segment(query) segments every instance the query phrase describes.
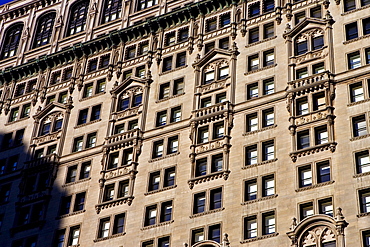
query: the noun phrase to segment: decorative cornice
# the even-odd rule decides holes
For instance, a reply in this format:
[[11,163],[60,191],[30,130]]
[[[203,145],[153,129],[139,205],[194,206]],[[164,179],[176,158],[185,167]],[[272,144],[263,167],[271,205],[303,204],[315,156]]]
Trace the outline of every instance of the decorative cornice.
[[354,141],[366,138],[370,136],[370,134],[365,134],[367,135],[363,135],[351,138],[350,141]]
[[82,210],[78,211],[67,214],[62,215],[58,217],[56,217],[56,219],[60,219],[75,215],[77,215],[85,212],[87,210]]
[[369,38],[370,36],[370,34],[369,34],[356,38],[346,41],[343,42],[344,45],[354,42],[360,40],[367,38]]
[[92,240],[94,241],[94,243],[106,240],[115,238],[120,237],[126,235],[126,232],[122,232],[124,233],[120,233],[116,234],[106,237],[96,239]]
[[75,129],[80,128],[85,126],[93,124],[98,122],[102,120],[101,119],[97,119],[97,120],[90,121],[90,122],[78,125],[73,128]]
[[196,214],[189,216],[190,219],[206,215],[214,213],[223,211],[225,209],[223,206],[222,208],[218,208],[218,209],[211,210]]
[[100,96],[105,94],[107,92],[100,92],[100,93],[87,97],[83,98],[78,101],[82,102],[80,101],[86,101],[93,98]]
[[126,197],[125,197],[110,201],[95,205],[95,209],[98,214],[99,214],[101,210],[124,204],[128,204],[130,206],[134,197],[132,196],[128,196]]
[[247,169],[255,167],[262,165],[263,165],[267,164],[272,163],[278,160],[276,157],[275,159],[273,159],[261,162],[256,164],[250,165],[246,165],[241,168],[243,169]]
[[254,70],[244,73],[244,75],[248,75],[252,74],[265,70],[272,68],[278,65],[276,64],[271,65],[267,66]]
[[171,99],[176,98],[185,94],[185,92],[180,94],[179,94],[168,97],[164,99],[161,99],[154,102],[157,103],[158,103],[166,101]]
[[168,225],[174,222],[174,220],[169,221],[165,222],[164,222],[153,225],[147,226],[140,229],[140,230],[144,231],[142,230],[145,230],[158,227],[166,225]]
[[353,178],[356,178],[370,175],[370,172],[366,172],[364,173],[360,173],[353,176]]
[[66,187],[81,183],[91,180],[91,177],[88,178],[82,179],[81,179],[77,181],[64,184],[65,185],[62,185],[63,188]]
[[367,98],[369,99],[365,99],[357,102],[354,102],[347,104],[348,107],[360,104],[367,102],[369,102],[370,100],[370,98]]
[[229,175],[230,171],[226,170],[227,171],[220,171],[209,174],[191,179],[187,181],[191,190],[193,188],[195,184],[198,184],[221,178],[224,178],[224,180],[227,180]]
[[159,76],[160,76],[171,73],[172,72],[180,70],[185,68],[189,66],[187,65],[183,65],[185,66],[182,66],[172,69],[171,70],[160,73]]
[[275,36],[261,40],[257,42],[252,43],[245,46],[245,48],[247,48],[263,43],[267,42],[276,38],[278,37],[276,36]]
[[267,196],[253,200],[242,202],[241,205],[247,205],[262,201],[269,200],[277,197],[278,195],[279,194],[275,194],[273,195]]
[[363,217],[370,216],[370,212],[365,212],[367,213],[361,213],[357,215],[358,218]]
[[296,162],[298,156],[299,157],[300,157],[312,154],[323,151],[328,150],[332,151],[333,153],[336,149],[337,142],[329,142],[327,143],[318,145],[300,150],[293,152],[289,154],[293,162]]
[[365,6],[358,8],[355,9],[347,12],[342,13],[341,16],[343,16],[354,13],[355,12],[357,12],[367,8],[370,8],[370,5],[365,5]]
[[152,159],[151,158],[148,162],[150,163],[165,159],[167,158],[176,156],[180,154],[180,152],[176,152],[178,153],[168,154],[170,155],[165,155],[165,156]]
[[264,235],[262,236],[249,239],[241,241],[239,242],[242,244],[248,243],[260,240],[269,238],[278,236],[280,234],[278,233],[274,233],[272,234]]
[[277,127],[277,125],[275,124],[267,127],[266,127],[253,131],[248,132],[241,134],[244,136],[252,135],[257,133],[262,132],[266,130],[273,129]]

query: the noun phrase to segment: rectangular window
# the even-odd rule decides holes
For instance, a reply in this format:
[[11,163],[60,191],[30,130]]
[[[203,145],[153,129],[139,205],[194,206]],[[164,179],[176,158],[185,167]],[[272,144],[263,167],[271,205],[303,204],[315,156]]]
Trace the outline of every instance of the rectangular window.
[[125,218],[125,214],[123,213],[121,214],[115,215],[113,229],[113,234],[116,234],[123,233],[125,229],[124,230]]
[[63,104],[67,103],[68,92],[61,92],[59,95],[59,97],[58,102]]
[[196,166],[195,177],[202,176],[206,175],[207,173],[207,160],[205,157],[204,159],[200,159],[196,161]]
[[193,214],[196,214],[201,213],[205,211],[205,202],[206,198],[205,197],[205,193],[203,192],[194,195],[194,199]]
[[264,67],[274,65],[275,61],[274,60],[274,50],[271,50],[263,52],[263,57]]
[[175,176],[176,174],[175,167],[170,167],[172,168],[169,168],[165,170],[164,183],[164,187],[167,187],[175,185]]
[[23,141],[23,140],[25,129],[20,129],[22,130],[17,130],[15,135],[14,142],[14,146],[17,146],[22,145]]
[[257,53],[256,55],[255,55],[248,57],[249,71],[253,71],[259,69],[259,58]]
[[146,71],[145,66],[141,66],[137,68],[136,69],[136,76],[140,78],[144,78],[145,77],[145,73]]
[[255,216],[250,216],[252,217],[244,218],[244,239],[249,239],[257,237],[257,217]]
[[350,11],[356,9],[356,5],[355,0],[345,0],[344,3],[344,10],[345,12]]
[[321,49],[324,45],[324,41],[323,36],[317,36],[319,37],[314,37],[312,40],[312,50],[314,50]]
[[268,78],[270,79],[263,80],[264,94],[264,95],[268,95],[274,93],[274,78]]
[[90,120],[91,121],[97,120],[101,118],[100,117],[101,105],[95,105],[97,106],[93,106],[92,109]]
[[82,193],[80,193],[76,195],[76,197],[74,207],[74,212],[83,210],[84,209],[85,199],[86,193],[84,192]]
[[229,75],[229,67],[221,67],[220,69],[219,67],[219,72],[218,79],[222,80],[223,79],[227,78]]
[[60,215],[69,214],[70,212],[72,196],[68,196],[66,197],[62,197],[60,209]]
[[[367,18],[362,20],[363,31],[363,35],[365,35],[370,34],[370,18]],[[369,3],[370,5],[370,1],[368,0],[366,0],[368,5]]]
[[10,113],[9,122],[13,122],[17,120],[19,112],[19,107],[15,107],[17,108],[13,108]]
[[108,169],[110,169],[117,168],[119,163],[119,152],[116,152],[109,154],[108,167]]
[[76,227],[71,227],[70,231],[69,240],[69,244],[67,245],[78,245],[79,241],[80,230],[80,226],[74,226]]
[[251,99],[259,97],[258,96],[258,83],[255,83],[247,85],[247,99]]
[[172,33],[168,33],[166,36],[166,39],[165,46],[170,46],[175,44],[176,42],[176,38],[175,34],[177,33],[174,32],[170,32]]
[[158,141],[154,142],[153,149],[153,154],[152,158],[156,158],[164,156],[163,155],[163,140]]
[[176,68],[181,67],[186,65],[186,52],[182,52],[182,53],[177,54],[176,59]]
[[325,161],[317,164],[317,182],[320,183],[327,182],[331,180],[330,175],[330,166],[329,161]]
[[313,65],[312,69],[313,73],[313,74],[317,74],[325,72],[325,70],[324,63],[321,63]]
[[332,199],[330,198],[327,199],[319,200],[319,213],[321,214],[325,214],[330,216],[333,217],[333,206]]
[[365,54],[366,64],[370,64],[370,48],[366,48],[368,49],[365,49]]
[[275,233],[275,213],[273,212],[270,212],[262,214],[263,222],[263,229],[262,234],[264,235],[271,234]]
[[92,60],[90,60],[88,66],[88,72],[91,72],[97,70],[98,64],[98,60],[96,59]]
[[129,194],[129,180],[126,180],[119,182],[119,189],[118,193],[117,198],[127,197]]
[[355,137],[362,136],[367,134],[367,127],[365,115],[362,115],[354,118],[352,118],[353,132],[353,136]]
[[215,42],[212,42],[205,44],[205,54],[206,54],[211,51],[211,50],[215,48]]
[[358,38],[358,33],[357,22],[353,22],[353,23],[345,25],[346,35],[346,40],[350,40],[353,39]]
[[211,19],[206,20],[206,32],[210,32],[216,30],[217,28],[217,19],[215,18]]
[[226,96],[226,92],[218,94],[216,96],[216,102],[215,102],[216,104],[226,102],[227,100]]
[[216,224],[218,225],[213,225],[209,227],[208,234],[208,240],[212,240],[218,243],[222,242],[221,241],[221,228],[220,224]]
[[275,33],[274,35],[274,23],[268,23],[270,24],[265,24],[263,28],[264,28],[263,31],[264,29],[263,33],[264,31],[264,36],[263,38],[265,39],[274,37]]
[[89,160],[88,162],[86,162],[82,163],[82,165],[80,173],[80,179],[90,178],[88,177],[90,177],[91,163]]
[[184,82],[183,78],[179,79],[178,79],[174,81],[174,88],[173,95],[177,95],[185,93],[184,92]]
[[159,172],[154,172],[150,174],[149,183],[149,185],[148,190],[150,191],[154,191],[159,189],[160,183],[160,172],[158,171]]
[[163,237],[158,239],[158,245],[156,246],[161,247],[170,247],[170,238],[168,235],[167,237]]
[[213,71],[209,71],[205,73],[204,78],[204,84],[208,84],[214,81],[215,77],[215,72]]
[[360,82],[350,85],[351,102],[358,102],[364,100],[364,90],[362,84],[362,82]]
[[212,156],[212,161],[211,172],[215,172],[222,171],[223,169],[223,156],[221,153],[220,155],[216,155]]
[[176,137],[172,137],[168,139],[168,148],[167,152],[168,154],[177,153],[178,151],[178,136],[174,136]]
[[165,83],[160,85],[159,99],[165,99],[170,97],[170,83]]
[[274,109],[267,109],[262,112],[263,118],[263,127],[273,126],[274,124]]
[[73,149],[73,153],[74,152],[82,151],[83,147],[83,136],[79,137],[78,137],[74,139]]
[[361,65],[361,60],[359,51],[349,54],[348,55],[348,68],[351,69],[359,68]]
[[103,68],[107,68],[109,64],[110,60],[110,55],[108,54],[106,55],[105,55],[101,57],[100,66],[101,70]]
[[296,25],[302,21],[306,18],[305,13],[303,10],[302,12],[300,12],[296,14],[295,15],[295,25]]
[[89,83],[85,85],[84,90],[83,96],[84,98],[89,97],[91,97],[93,94],[93,83]]
[[127,149],[126,148],[123,152],[122,166],[123,165],[130,165],[132,163],[133,157],[133,149],[131,148]]
[[362,234],[362,236],[364,247],[370,247],[370,230],[366,230],[368,231],[363,231]]
[[115,184],[108,184],[110,185],[106,185],[105,188],[103,202],[110,201],[114,199],[114,193],[115,195],[114,188]]
[[96,146],[96,134],[97,136],[96,131],[95,133],[91,133],[87,135],[87,137],[86,148],[91,148]]
[[110,236],[109,235],[110,219],[109,217],[107,218],[101,219],[100,222],[98,238],[102,238]]
[[245,201],[249,201],[257,199],[257,183],[256,179],[254,179],[245,182]]
[[222,49],[228,50],[229,48],[229,38],[227,37],[228,38],[220,39],[219,44],[219,48]]
[[297,147],[298,149],[302,149],[310,147],[309,132],[307,129],[306,131],[302,131],[297,134]]
[[304,187],[313,185],[312,184],[312,173],[311,166],[307,166],[299,168],[299,187]]
[[328,142],[328,135],[327,126],[323,126],[315,128],[315,139],[316,145],[324,144]]
[[249,31],[249,41],[250,45],[252,43],[258,42],[259,40],[259,27],[255,28],[254,28]]
[[178,35],[178,41],[181,42],[187,41],[189,36],[189,28],[187,27],[185,28],[183,28],[179,30]]
[[260,15],[260,2],[255,2],[257,3],[250,4],[249,7],[249,18],[251,18],[256,17]]
[[170,201],[162,203],[161,207],[161,211],[160,222],[167,222],[172,220],[172,201]]
[[304,97],[297,100],[297,115],[304,115],[309,113],[309,110],[308,101],[307,97]]
[[370,172],[370,165],[369,150],[361,152],[355,154],[356,161],[356,165],[357,173],[361,173]]
[[300,219],[303,220],[305,218],[314,214],[313,205],[313,203],[311,202],[309,203],[301,204],[300,207]]
[[318,110],[322,110],[326,109],[325,93],[323,91],[322,93],[318,93],[313,95],[313,109],[314,111]]
[[199,128],[198,133],[198,143],[205,143],[209,141],[209,133],[208,126],[203,127]]
[[296,55],[300,55],[305,54],[308,50],[308,44],[307,40],[303,40],[305,41],[297,42],[296,45]]
[[224,136],[224,123],[222,122],[218,122],[220,123],[215,123],[213,127],[214,127],[213,130],[213,139],[223,138]]
[[263,11],[264,13],[272,11],[274,11],[275,7],[274,2],[274,0],[265,0],[263,3]]
[[317,18],[321,19],[322,17],[321,10],[321,6],[317,6],[319,7],[311,8],[310,11],[310,16],[313,18]]
[[230,26],[231,21],[230,17],[230,13],[229,13],[222,15],[220,18],[220,27],[226,27]]
[[275,158],[274,151],[274,141],[272,141],[274,140],[262,143],[263,151],[263,161],[273,160]]
[[250,165],[257,164],[257,145],[253,145],[246,148],[246,165]]
[[79,112],[78,123],[77,123],[78,125],[83,124],[87,122],[88,110],[89,109],[84,109]]
[[61,79],[61,72],[59,71],[57,72],[55,72],[52,74],[52,78],[50,84],[52,85],[60,83]]
[[66,229],[63,229],[56,231],[54,239],[54,247],[63,247],[64,245],[65,235]]
[[200,229],[192,230],[192,244],[194,244],[198,242],[203,241],[205,239],[204,236],[204,229],[202,228]]
[[370,212],[370,190],[369,189],[365,190],[359,191],[360,205],[360,212],[362,213],[366,213]]
[[308,72],[307,68],[303,68],[296,71],[296,79],[300,79],[308,77]]
[[265,196],[270,196],[275,194],[275,184],[274,175],[270,175],[262,178],[262,182],[263,188],[262,194],[265,198]]
[[23,105],[22,109],[21,118],[25,118],[30,116],[31,106],[30,102],[29,104],[27,104]]
[[201,106],[202,108],[211,106],[211,97],[209,97],[201,99]]
[[162,112],[158,112],[157,115],[157,121],[156,125],[157,127],[161,126],[166,125],[167,121],[167,111],[160,111]]
[[126,50],[126,59],[130,59],[135,57],[136,55],[136,46],[130,46],[132,47],[128,47]]
[[172,108],[171,111],[171,123],[178,122],[181,120],[181,106],[177,106],[179,107]]

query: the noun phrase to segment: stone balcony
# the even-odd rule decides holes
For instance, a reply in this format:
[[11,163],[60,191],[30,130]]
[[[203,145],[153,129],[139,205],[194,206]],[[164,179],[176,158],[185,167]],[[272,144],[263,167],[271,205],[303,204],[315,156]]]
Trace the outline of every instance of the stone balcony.
[[44,167],[42,166],[48,167],[51,165],[57,164],[59,161],[59,157],[55,154],[51,154],[43,157],[31,160],[27,162],[26,161],[25,168],[28,169],[34,169]]
[[317,86],[320,88],[319,85],[324,85],[322,84],[330,79],[330,75],[329,71],[325,71],[325,72],[313,75],[308,77],[302,78],[288,82],[288,92],[291,91],[298,91],[309,88]]
[[327,108],[323,109],[308,113],[308,114],[296,116],[294,118],[294,124],[297,126],[304,125],[304,124],[325,119],[329,116],[333,114],[333,107],[325,107]]
[[223,139],[219,139],[211,141],[206,143],[198,144],[195,148],[195,153],[197,154],[209,151],[214,149],[221,148],[225,145],[227,144],[226,140],[224,137]]
[[142,131],[139,129],[135,129],[122,133],[116,134],[109,137],[106,137],[105,146],[108,148],[114,147],[117,148],[128,146],[130,146],[136,144],[137,140],[141,138],[142,134]]
[[197,121],[202,120],[210,118],[213,120],[215,119],[216,120],[224,117],[224,114],[228,114],[229,111],[231,111],[231,107],[230,102],[226,101],[226,102],[219,103],[211,106],[202,108],[197,110],[194,110],[193,112]]

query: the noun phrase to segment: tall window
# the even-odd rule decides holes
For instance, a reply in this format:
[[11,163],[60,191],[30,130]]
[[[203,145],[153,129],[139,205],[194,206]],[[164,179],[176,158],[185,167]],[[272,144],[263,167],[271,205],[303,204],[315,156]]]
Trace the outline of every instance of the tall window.
[[39,20],[38,24],[35,38],[33,47],[36,48],[45,45],[49,43],[52,35],[53,29],[56,13],[54,12],[42,16]]
[[107,23],[107,22],[115,20],[121,17],[122,4],[122,0],[106,0],[104,8],[104,12],[103,16],[102,23]]
[[88,11],[89,1],[80,1],[73,5],[71,9],[69,22],[66,36],[68,36],[81,32],[85,30],[87,17]]
[[23,28],[23,24],[17,24],[9,28],[5,33],[5,37],[2,44],[1,57],[1,59],[3,59],[11,57],[15,55],[20,41]]
[[139,0],[138,3],[138,10],[142,10],[153,6],[157,4],[158,4],[158,0]]

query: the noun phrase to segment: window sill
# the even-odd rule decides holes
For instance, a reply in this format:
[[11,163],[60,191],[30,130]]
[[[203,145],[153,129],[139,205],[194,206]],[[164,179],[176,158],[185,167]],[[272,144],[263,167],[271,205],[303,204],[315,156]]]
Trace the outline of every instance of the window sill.
[[188,67],[188,65],[184,65],[167,71],[162,72],[158,75],[161,76],[169,73],[183,69],[187,67]]
[[189,181],[188,179],[189,188],[192,189],[193,189],[194,185],[206,182],[217,179],[222,178],[227,181],[230,171],[226,170],[227,171],[220,171],[205,175],[190,179]]
[[59,131],[42,136],[37,137],[33,138],[33,144],[40,144],[48,142],[55,141],[59,139],[61,134],[61,130],[59,130]]
[[367,102],[369,102],[370,101],[370,97],[369,99],[365,99],[357,102],[352,102],[346,105],[348,106],[348,107],[360,104]]
[[125,197],[105,202],[95,205],[95,209],[97,213],[98,214],[99,214],[101,210],[124,204],[128,204],[130,206],[134,197],[132,196],[127,196]]
[[274,234],[269,234],[261,236],[262,237],[258,237],[247,239],[239,242],[242,244],[248,243],[260,240],[269,238],[278,236],[280,234],[278,233],[272,233]]
[[223,207],[221,208],[220,208],[212,210],[207,211],[200,213],[194,214],[188,217],[190,218],[190,219],[206,215],[214,213],[223,211],[225,208]]
[[262,201],[269,200],[277,197],[278,195],[279,194],[275,194],[273,195],[267,196],[260,198],[248,201],[246,201],[240,204],[243,205],[247,205]]
[[135,107],[120,111],[112,113],[112,116],[115,116],[115,120],[119,120],[130,117],[135,116],[136,116],[141,113],[142,109],[142,104],[140,105]]
[[273,159],[261,162],[256,164],[248,165],[243,166],[242,169],[247,169],[255,167],[262,165],[263,165],[267,164],[272,163],[278,160],[276,157],[275,159]]
[[165,222],[163,222],[158,224],[147,226],[144,227],[139,230],[143,230],[141,231],[145,230],[158,227],[171,224],[175,221],[173,220]]
[[360,11],[364,9],[370,8],[370,5],[365,5],[365,6],[358,8],[355,9],[347,12],[342,13],[341,16],[347,15],[355,12]]
[[321,187],[332,184],[336,181],[329,181],[327,182],[320,183],[313,185],[304,187],[294,190],[297,192],[305,191],[320,187]]
[[176,98],[185,94],[186,93],[182,93],[180,94],[174,95],[166,98],[155,101],[155,103],[158,103],[166,101],[171,99]]
[[23,143],[19,143],[21,144],[13,144],[13,145],[9,147],[5,147],[1,148],[0,152],[1,152],[17,148],[23,146]]
[[264,43],[277,38],[277,36],[273,36],[273,37],[268,38],[252,43],[249,44],[244,47],[247,48],[263,43]]
[[356,178],[370,175],[370,172],[366,172],[364,173],[360,173],[353,176],[353,178]]
[[86,97],[79,100],[80,102],[83,101],[89,100],[89,99],[97,97],[105,94],[107,92],[101,92],[92,96]]
[[81,179],[77,181],[64,184],[65,185],[62,185],[63,188],[66,187],[81,183],[91,180],[91,177],[88,178],[82,179]]
[[289,65],[292,66],[292,65],[308,63],[309,62],[319,58],[323,58],[327,56],[327,52],[324,52],[324,48],[325,49],[329,46],[324,46],[319,49],[308,51],[302,54],[293,56],[289,58],[291,61]]
[[321,152],[326,150],[330,150],[332,153],[335,152],[337,143],[335,142],[328,142],[328,143],[317,145],[313,147],[310,147],[296,151],[292,152],[289,154],[293,162],[296,162],[297,158],[300,157],[316,153]]
[[77,215],[85,212],[87,210],[81,210],[79,211],[78,211],[67,214],[62,215],[56,218],[57,220],[60,219],[75,215]]
[[12,105],[13,105],[20,102],[24,101],[31,98],[32,97],[34,93],[32,92],[27,92],[29,93],[24,93],[24,94],[13,98],[12,101]]
[[370,34],[368,34],[366,35],[352,39],[347,41],[343,42],[344,45],[355,42],[359,40],[366,39],[364,38],[369,38],[370,36]]
[[350,141],[354,141],[366,138],[370,136],[370,134],[366,134],[366,135],[359,136],[351,138]]
[[78,125],[73,128],[75,129],[89,125],[96,123],[100,121],[101,121],[101,119],[97,119],[97,120],[90,121],[90,122]]
[[6,123],[3,125],[6,126],[20,122],[30,118],[30,116],[26,117],[10,122]]
[[156,190],[151,191],[144,193],[145,196],[157,193],[164,191],[166,191],[177,187],[177,185],[173,185],[171,186],[170,186]]
[[125,142],[127,142],[140,137],[142,132],[140,132],[142,131],[138,128],[131,130],[121,133],[116,134],[105,138],[106,141],[105,146],[110,146],[119,144]]
[[266,130],[273,129],[277,127],[277,125],[276,124],[266,127],[263,128],[258,130],[247,132],[242,135],[244,136],[253,135],[253,134],[265,131]]
[[370,216],[370,212],[365,212],[367,213],[361,213],[356,216],[359,218],[369,216]]
[[41,228],[45,225],[46,221],[44,220],[40,220],[38,221],[32,222],[22,225],[14,227],[10,230],[11,234],[13,234],[28,230],[36,228],[42,229]]
[[164,159],[171,157],[172,157],[176,156],[180,154],[180,152],[176,152],[178,153],[169,154],[162,157],[154,158],[149,160],[148,162],[150,163],[158,161]]
[[277,64],[273,64],[273,65],[263,67],[255,70],[249,71],[245,73],[244,74],[244,75],[248,75],[259,72],[265,70],[272,68],[276,66],[277,66]]
[[126,232],[122,232],[124,233],[120,233],[109,236],[108,237],[100,238],[94,240],[93,239],[94,243],[110,239],[123,236],[126,235]]

